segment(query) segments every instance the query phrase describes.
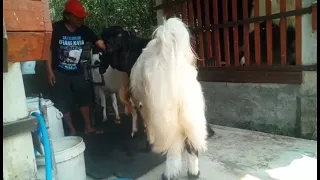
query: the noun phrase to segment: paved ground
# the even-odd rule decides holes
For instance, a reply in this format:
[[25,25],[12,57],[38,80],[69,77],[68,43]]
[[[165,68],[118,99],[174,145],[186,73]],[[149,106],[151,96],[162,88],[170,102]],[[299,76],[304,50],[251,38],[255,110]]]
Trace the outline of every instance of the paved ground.
[[[205,154],[201,155],[200,161],[201,177],[202,180],[304,180],[317,180],[317,142],[315,141],[300,139],[245,130],[219,126],[212,126],[217,134],[209,140],[209,149]],[[154,180],[159,179],[164,169],[164,164],[162,164],[136,180]],[[186,163],[184,160],[183,169],[180,180],[187,180],[186,175]]]
[[[200,157],[201,180],[300,180],[306,179],[309,180],[317,180],[317,142],[314,141],[287,137],[239,129],[217,126],[212,126],[217,134],[209,140],[209,150]],[[164,163],[138,179],[139,180],[154,180],[159,179],[164,169]],[[184,165],[180,180],[186,180],[186,163],[184,160]]]

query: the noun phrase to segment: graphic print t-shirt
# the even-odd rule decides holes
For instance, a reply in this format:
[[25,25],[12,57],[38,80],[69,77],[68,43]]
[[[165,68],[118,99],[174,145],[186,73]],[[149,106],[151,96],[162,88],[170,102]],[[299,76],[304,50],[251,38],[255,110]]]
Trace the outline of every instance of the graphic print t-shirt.
[[82,72],[80,67],[78,65],[84,44],[87,42],[91,42],[93,44],[99,40],[96,34],[88,27],[83,25],[82,27],[78,28],[73,32],[70,32],[65,25],[63,21],[59,21],[53,24],[53,28],[51,44],[52,58],[52,63],[53,67],[52,68],[60,72],[71,74],[78,74]]

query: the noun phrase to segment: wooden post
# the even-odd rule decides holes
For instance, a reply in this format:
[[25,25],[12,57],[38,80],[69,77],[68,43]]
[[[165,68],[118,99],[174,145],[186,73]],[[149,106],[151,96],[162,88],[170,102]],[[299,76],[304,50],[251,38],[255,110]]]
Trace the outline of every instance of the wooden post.
[[[317,31],[313,31],[312,24],[312,14],[305,14],[301,16],[296,16],[296,41],[295,43],[297,64],[308,65],[312,65],[317,64]],[[313,5],[314,1],[315,0],[296,0],[296,7],[297,9],[305,7],[309,7]]]
[[[157,13],[157,25],[162,25],[163,23],[163,19],[164,21],[163,17],[164,19],[164,10],[162,9],[158,9],[156,13]],[[156,1],[155,5],[158,6],[156,5],[161,5],[163,2],[163,0],[156,0],[155,3]]]

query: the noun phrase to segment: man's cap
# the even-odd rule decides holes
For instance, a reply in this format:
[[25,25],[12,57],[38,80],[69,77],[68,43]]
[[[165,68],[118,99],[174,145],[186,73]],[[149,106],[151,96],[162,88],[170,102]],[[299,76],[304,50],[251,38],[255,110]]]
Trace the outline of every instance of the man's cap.
[[75,16],[79,18],[83,18],[88,17],[89,14],[86,12],[84,7],[80,1],[78,0],[68,0],[65,5],[65,12],[67,12],[71,13]]

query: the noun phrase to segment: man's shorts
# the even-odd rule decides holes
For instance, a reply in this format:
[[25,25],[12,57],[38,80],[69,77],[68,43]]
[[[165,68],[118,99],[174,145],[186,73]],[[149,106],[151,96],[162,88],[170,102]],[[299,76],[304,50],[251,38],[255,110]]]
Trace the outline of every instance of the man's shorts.
[[52,88],[52,93],[53,97],[52,98],[55,105],[63,114],[70,112],[73,105],[77,105],[80,107],[89,106],[92,102],[92,93],[91,84],[87,81],[86,81],[84,76],[83,74],[75,75],[69,75],[56,71],[54,71],[55,77],[55,84]]

